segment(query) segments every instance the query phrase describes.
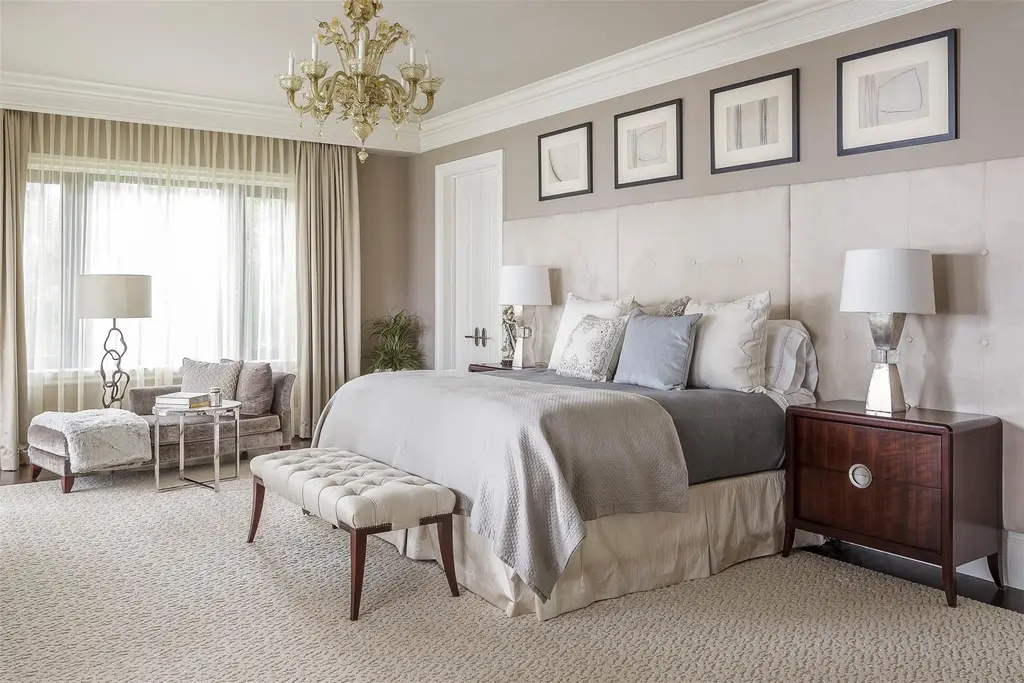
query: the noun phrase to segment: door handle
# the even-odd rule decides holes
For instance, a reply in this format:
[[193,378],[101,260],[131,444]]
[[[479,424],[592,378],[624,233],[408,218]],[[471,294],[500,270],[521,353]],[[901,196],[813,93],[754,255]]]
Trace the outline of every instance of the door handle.
[[474,346],[480,346],[487,347],[487,341],[492,338],[487,336],[487,332],[486,328],[474,327],[474,335],[464,335],[464,338],[474,340]]

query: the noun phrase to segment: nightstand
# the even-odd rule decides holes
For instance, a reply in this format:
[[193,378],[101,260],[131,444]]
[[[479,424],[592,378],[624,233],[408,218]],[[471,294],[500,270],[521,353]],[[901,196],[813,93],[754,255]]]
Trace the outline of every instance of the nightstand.
[[473,363],[469,365],[468,372],[486,372],[506,370],[511,370],[513,369],[511,365],[504,365],[500,363]]
[[915,408],[902,415],[883,416],[866,413],[863,402],[835,401],[806,406],[792,406],[787,410],[786,453],[786,528],[783,556],[789,556],[796,528],[941,566],[948,605],[957,606],[956,567],[986,556],[995,583],[1002,588],[999,563],[1002,534],[1002,421],[994,417]]

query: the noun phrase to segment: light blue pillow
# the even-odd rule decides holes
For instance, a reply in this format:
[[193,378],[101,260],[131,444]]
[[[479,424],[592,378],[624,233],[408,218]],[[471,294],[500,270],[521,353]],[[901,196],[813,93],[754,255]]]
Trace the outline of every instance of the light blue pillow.
[[701,319],[702,313],[670,317],[646,315],[636,315],[629,321],[624,335],[621,352],[614,382],[665,390],[684,389],[687,382],[694,345],[696,324]]

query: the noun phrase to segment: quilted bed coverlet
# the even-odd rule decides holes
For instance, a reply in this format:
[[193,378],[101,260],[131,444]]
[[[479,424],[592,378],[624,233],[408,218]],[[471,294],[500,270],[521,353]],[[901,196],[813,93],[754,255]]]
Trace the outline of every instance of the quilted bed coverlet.
[[682,510],[688,483],[687,468],[673,420],[657,401],[635,394],[496,378],[483,373],[421,371],[370,374],[346,383],[330,400],[317,425],[312,445],[347,449],[451,488],[469,510],[472,531],[491,539],[495,554],[545,601],[571,556],[585,536],[585,521],[613,514]]

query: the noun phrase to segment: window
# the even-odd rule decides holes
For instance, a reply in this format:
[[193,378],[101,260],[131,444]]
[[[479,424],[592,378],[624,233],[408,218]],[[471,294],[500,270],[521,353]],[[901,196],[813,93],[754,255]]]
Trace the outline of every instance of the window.
[[184,355],[209,361],[225,357],[272,361],[279,366],[292,366],[296,357],[296,301],[294,196],[290,177],[278,174],[237,174],[181,168],[133,166],[111,169],[109,163],[33,155],[30,161],[24,228],[24,282],[28,365],[30,372],[96,371],[110,320],[79,321],[75,314],[75,277],[80,273],[140,273],[153,275],[153,317],[145,320],[117,320],[129,347],[122,363],[125,368],[179,368]]

